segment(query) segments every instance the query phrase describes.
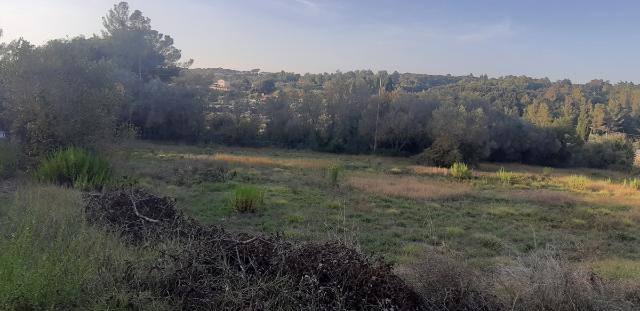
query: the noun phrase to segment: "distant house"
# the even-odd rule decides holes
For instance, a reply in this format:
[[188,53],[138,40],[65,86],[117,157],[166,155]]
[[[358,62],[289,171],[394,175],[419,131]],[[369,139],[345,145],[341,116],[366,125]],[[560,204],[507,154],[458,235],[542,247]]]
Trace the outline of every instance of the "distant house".
[[0,129],[0,139],[6,139],[8,137],[8,133],[2,129]]
[[226,92],[231,90],[231,88],[229,82],[222,79],[219,79],[210,86],[211,89],[213,89]]

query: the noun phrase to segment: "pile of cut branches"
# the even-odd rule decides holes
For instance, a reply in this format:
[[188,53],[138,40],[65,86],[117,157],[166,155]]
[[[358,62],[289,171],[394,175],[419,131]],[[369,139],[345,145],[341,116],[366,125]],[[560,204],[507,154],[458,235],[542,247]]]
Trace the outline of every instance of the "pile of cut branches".
[[351,248],[336,242],[314,243],[291,243],[278,236],[255,236],[244,234],[232,234],[218,227],[204,226],[184,215],[177,209],[173,198],[159,197],[140,189],[119,189],[100,194],[88,195],[86,207],[86,215],[89,222],[120,233],[124,239],[140,247],[150,248],[159,255],[150,262],[137,262],[132,264],[128,287],[133,287],[140,291],[151,291],[155,297],[161,297],[177,307],[187,310],[231,309],[340,310],[417,310],[423,305],[420,297],[401,279],[392,272],[391,266],[378,259],[373,259]]

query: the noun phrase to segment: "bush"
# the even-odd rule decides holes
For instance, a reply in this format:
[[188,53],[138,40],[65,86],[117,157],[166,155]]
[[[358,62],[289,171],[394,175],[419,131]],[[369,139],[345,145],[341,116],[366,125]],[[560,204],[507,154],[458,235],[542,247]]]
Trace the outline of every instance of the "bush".
[[74,148],[67,149],[58,151],[41,163],[37,171],[37,175],[40,180],[57,184],[76,188],[85,191],[96,190],[100,190],[111,181],[112,176],[112,172],[110,164],[105,158],[82,149]]
[[544,167],[542,172],[543,176],[548,177],[550,177],[554,172],[555,171],[554,168],[548,167]]
[[503,168],[500,168],[500,169],[496,174],[502,183],[506,185],[511,184],[515,177],[514,173],[507,171]]
[[19,153],[17,148],[13,145],[7,142],[0,142],[0,178],[4,178],[11,177],[15,172],[17,168],[18,162],[18,155]]
[[450,170],[451,174],[454,178],[461,179],[467,179],[472,177],[472,173],[468,166],[465,163],[457,162],[451,166]]
[[232,207],[237,211],[242,213],[251,212],[255,212],[260,205],[264,204],[264,190],[259,188],[255,186],[247,185],[241,185],[236,187],[234,197],[232,201]]
[[635,153],[635,149],[631,141],[623,134],[610,134],[601,136],[595,135],[591,135],[589,141],[583,146],[582,151],[574,161],[576,165],[581,165],[596,168],[601,168],[628,169],[633,166]]

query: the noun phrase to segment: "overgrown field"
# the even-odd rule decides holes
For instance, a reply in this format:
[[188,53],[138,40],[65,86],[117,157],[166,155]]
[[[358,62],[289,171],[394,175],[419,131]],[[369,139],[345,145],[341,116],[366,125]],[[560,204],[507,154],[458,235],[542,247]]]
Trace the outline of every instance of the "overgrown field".
[[228,310],[636,310],[640,304],[640,188],[631,173],[585,169],[557,169],[508,164],[485,164],[475,169],[456,164],[455,169],[416,166],[411,159],[328,154],[303,151],[131,143],[110,156],[110,178],[90,192],[81,192],[85,184],[70,182],[66,176],[54,186],[44,179],[25,176],[0,182],[0,310],[208,310],[212,308]]
[[[337,239],[350,243],[367,253],[380,255],[400,266],[414,262],[427,250],[438,248],[459,254],[470,265],[483,269],[513,264],[513,257],[541,249],[553,248],[578,264],[592,268],[605,278],[640,281],[640,193],[630,174],[614,171],[586,169],[557,169],[509,164],[485,164],[472,171],[472,177],[467,179],[454,178],[446,168],[416,166],[410,159],[369,156],[355,156],[281,150],[213,147],[205,148],[148,144],[140,144],[122,152],[119,168],[140,184],[177,198],[179,204],[188,213],[203,223],[221,225],[234,231],[282,234],[289,239],[306,241]],[[264,195],[251,213],[240,213],[233,207],[238,188],[253,187]]]

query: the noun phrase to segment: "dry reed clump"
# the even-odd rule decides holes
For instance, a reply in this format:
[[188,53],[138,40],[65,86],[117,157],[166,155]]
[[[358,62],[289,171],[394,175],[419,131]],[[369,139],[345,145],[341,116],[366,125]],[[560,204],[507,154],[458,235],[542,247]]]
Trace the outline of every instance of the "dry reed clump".
[[504,309],[495,298],[491,292],[487,280],[483,280],[483,275],[467,266],[457,257],[432,251],[426,253],[415,263],[403,271],[403,275],[413,285],[416,290],[425,300],[429,310],[491,311]]
[[459,197],[472,193],[472,188],[469,184],[428,180],[424,180],[411,176],[375,175],[360,175],[349,177],[349,184],[359,190],[376,194],[395,196],[417,199],[442,199]]
[[635,310],[634,302],[629,300],[623,293],[611,287],[591,271],[571,263],[548,251],[539,251],[517,259],[517,264],[510,267],[503,267],[498,270],[494,282],[494,290],[500,302],[511,310],[552,310],[559,311],[590,310]]
[[466,266],[460,259],[450,255],[431,251],[427,253],[416,263],[402,271],[403,275],[425,299],[429,310],[507,310],[514,311],[547,310],[551,311],[606,310],[633,311],[640,307],[640,292],[637,285],[617,284],[610,283],[600,278],[592,271],[566,260],[549,250],[542,250],[523,256],[513,258],[513,265],[497,267],[493,270],[479,270]]
[[159,299],[184,310],[209,310],[213,309],[238,310],[356,310],[370,309],[417,310],[422,308],[422,299],[401,279],[393,273],[390,265],[366,256],[349,247],[336,242],[295,244],[287,242],[277,236],[254,236],[228,233],[220,228],[203,226],[179,212],[170,198],[160,198],[139,189],[135,190],[119,190],[89,197],[87,207],[87,217],[91,223],[119,231],[130,241],[135,241],[138,246],[157,253],[157,258],[152,262],[132,262],[127,275],[123,277],[129,290],[149,293],[149,299],[140,298],[139,304],[144,305]]
[[450,175],[450,171],[448,168],[431,166],[427,166],[413,165],[414,166],[409,166],[410,169],[417,174],[432,175],[448,176]]

